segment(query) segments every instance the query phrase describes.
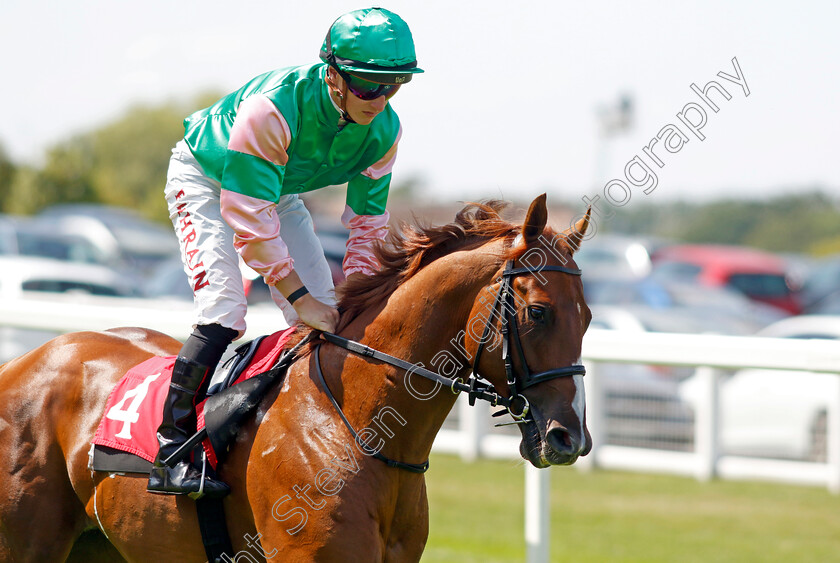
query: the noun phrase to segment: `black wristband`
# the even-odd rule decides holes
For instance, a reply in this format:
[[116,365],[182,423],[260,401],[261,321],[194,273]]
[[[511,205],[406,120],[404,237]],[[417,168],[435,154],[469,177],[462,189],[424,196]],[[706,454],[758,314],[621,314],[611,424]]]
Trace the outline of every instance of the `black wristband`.
[[302,287],[295,291],[287,297],[288,303],[292,304],[300,298],[309,293],[309,291],[306,286],[302,286]]

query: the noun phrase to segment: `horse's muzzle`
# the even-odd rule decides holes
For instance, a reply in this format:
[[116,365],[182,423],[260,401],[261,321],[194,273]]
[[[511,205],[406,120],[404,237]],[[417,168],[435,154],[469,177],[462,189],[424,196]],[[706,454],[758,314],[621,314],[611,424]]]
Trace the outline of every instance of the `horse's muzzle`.
[[578,457],[587,455],[591,450],[591,441],[587,432],[582,436],[576,436],[571,433],[561,426],[557,425],[546,432],[544,451],[544,456],[549,463],[553,465],[568,465],[574,463]]
[[526,423],[520,426],[523,437],[520,447],[521,456],[537,468],[543,468],[552,465],[571,465],[581,456],[586,456],[592,449],[591,438],[587,429],[583,426],[583,434],[570,431],[561,424],[555,421],[546,424],[542,422],[539,413],[532,411],[534,416]]

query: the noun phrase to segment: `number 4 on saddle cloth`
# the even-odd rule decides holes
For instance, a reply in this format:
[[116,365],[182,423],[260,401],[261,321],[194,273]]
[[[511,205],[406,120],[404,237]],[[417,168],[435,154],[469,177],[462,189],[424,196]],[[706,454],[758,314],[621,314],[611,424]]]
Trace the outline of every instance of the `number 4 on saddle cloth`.
[[[149,473],[158,450],[156,432],[162,418],[163,404],[166,397],[176,356],[155,356],[132,368],[122,377],[108,397],[104,413],[93,439],[90,467],[95,471],[135,473]],[[208,393],[208,398],[198,405],[196,410],[199,431],[206,426],[208,436],[201,443],[209,463],[215,469],[245,418],[252,412],[273,382],[285,375],[288,364],[282,369],[272,369],[278,364],[296,328],[292,327],[241,345],[216,375]]]

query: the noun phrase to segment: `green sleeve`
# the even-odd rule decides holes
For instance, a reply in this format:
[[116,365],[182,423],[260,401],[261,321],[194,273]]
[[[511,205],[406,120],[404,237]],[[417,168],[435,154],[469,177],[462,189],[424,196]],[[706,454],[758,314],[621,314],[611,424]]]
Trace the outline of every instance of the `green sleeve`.
[[228,150],[225,159],[224,171],[222,181],[222,188],[241,194],[268,201],[277,202],[281,194],[285,170],[284,166],[276,165],[259,157],[231,150]]
[[390,173],[381,178],[374,180],[364,175],[360,174],[350,180],[348,184],[347,195],[347,205],[358,215],[380,215],[385,213],[391,178]]

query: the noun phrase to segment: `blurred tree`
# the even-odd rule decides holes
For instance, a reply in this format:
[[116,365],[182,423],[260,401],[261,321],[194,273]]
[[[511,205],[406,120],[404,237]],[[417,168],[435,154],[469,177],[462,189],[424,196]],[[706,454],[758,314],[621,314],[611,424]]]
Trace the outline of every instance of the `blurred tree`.
[[170,103],[155,107],[137,106],[128,110],[123,117],[102,127],[74,137],[49,149],[42,170],[22,169],[11,184],[7,208],[17,213],[34,213],[51,204],[78,202],[92,202],[129,207],[154,220],[169,222],[163,193],[169,157],[173,146],[183,135],[183,118],[192,112],[213,102],[218,96],[214,94],[203,94],[188,104]]
[[758,202],[734,200],[725,200],[707,204],[696,210],[692,217],[686,218],[682,228],[682,238],[688,241],[724,244],[741,244],[766,216],[762,204]]
[[120,120],[88,135],[92,164],[90,177],[96,201],[107,204],[133,208],[150,218],[164,220],[168,217],[163,192],[170,153],[173,146],[183,134],[182,122],[185,112],[177,106],[170,104],[156,108],[135,107]]
[[14,164],[11,160],[2,144],[0,144],[0,212],[8,212],[7,207],[9,203],[9,199],[11,194],[12,184],[16,172],[16,168]]
[[812,250],[823,242],[840,237],[840,215],[837,204],[821,192],[812,192],[799,195],[778,197],[765,203],[759,222],[755,223],[743,240],[744,244],[781,252]]
[[27,167],[19,170],[12,182],[7,209],[13,213],[24,214],[33,213],[52,203],[96,201],[90,178],[92,165],[90,152],[82,138],[75,138],[68,142],[57,146],[48,151],[44,167],[39,170]]
[[3,193],[0,211],[7,213],[26,215],[43,206],[38,204],[34,201],[39,198],[38,181],[38,171],[32,167],[26,166],[15,169],[15,173],[8,187],[8,191]]
[[807,250],[809,254],[818,257],[831,256],[829,255],[840,254],[840,235],[832,238],[823,239],[810,246]]
[[603,223],[611,231],[668,238],[686,242],[745,245],[777,252],[806,252],[823,254],[837,247],[840,236],[840,208],[838,202],[819,190],[814,190],[762,200],[727,199],[705,203],[671,202],[658,205],[646,204],[614,210],[614,216]]

